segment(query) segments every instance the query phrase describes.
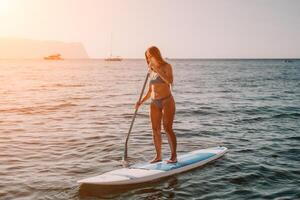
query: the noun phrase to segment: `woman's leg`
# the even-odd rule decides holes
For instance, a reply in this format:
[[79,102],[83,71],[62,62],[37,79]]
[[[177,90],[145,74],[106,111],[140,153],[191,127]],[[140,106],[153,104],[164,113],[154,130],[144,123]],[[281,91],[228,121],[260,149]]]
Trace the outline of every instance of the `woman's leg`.
[[176,154],[177,143],[176,136],[173,130],[173,122],[175,115],[176,108],[175,103],[173,96],[171,96],[171,97],[165,100],[164,99],[163,106],[163,111],[162,109],[163,115],[163,123],[164,129],[167,135],[171,151],[171,156],[170,160],[167,161],[168,163],[177,162],[177,152]]
[[150,107],[150,116],[152,125],[152,129],[153,141],[155,146],[156,152],[156,157],[149,162],[151,163],[161,161],[162,157],[161,148],[162,142],[161,131],[161,127],[162,111],[155,103],[151,102]]

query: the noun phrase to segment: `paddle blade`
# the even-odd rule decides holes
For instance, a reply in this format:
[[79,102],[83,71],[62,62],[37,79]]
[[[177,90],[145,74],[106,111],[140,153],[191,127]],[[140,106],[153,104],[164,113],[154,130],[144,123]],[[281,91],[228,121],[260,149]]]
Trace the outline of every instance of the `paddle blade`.
[[128,157],[124,158],[126,157],[123,157],[121,162],[123,167],[127,168],[129,165],[134,164],[140,159]]
[[129,164],[128,160],[124,159],[124,156],[122,160],[121,163],[122,161],[122,165],[125,169],[126,168],[130,165]]

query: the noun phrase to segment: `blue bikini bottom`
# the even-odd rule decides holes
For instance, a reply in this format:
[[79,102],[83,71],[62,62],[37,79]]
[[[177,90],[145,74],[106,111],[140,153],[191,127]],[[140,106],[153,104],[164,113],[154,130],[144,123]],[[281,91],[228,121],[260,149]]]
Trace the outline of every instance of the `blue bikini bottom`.
[[152,99],[151,97],[151,103],[153,103],[159,107],[161,110],[163,107],[162,103],[163,101],[164,100],[165,100],[171,97],[172,95],[171,93],[169,96],[159,99]]

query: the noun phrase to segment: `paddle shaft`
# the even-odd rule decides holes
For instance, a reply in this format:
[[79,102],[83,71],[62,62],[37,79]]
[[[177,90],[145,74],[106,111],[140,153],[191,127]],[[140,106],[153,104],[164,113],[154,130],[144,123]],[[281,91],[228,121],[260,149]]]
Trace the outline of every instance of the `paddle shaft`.
[[[128,144],[129,136],[131,132],[134,122],[138,109],[138,106],[135,110],[131,123],[128,133],[126,137],[125,145],[124,154],[123,160],[126,160],[127,156],[127,148]],[[146,84],[148,80],[149,74],[150,76],[150,71],[148,71],[144,82],[142,90],[140,95],[138,103],[139,102],[140,102],[142,98],[145,88]]]

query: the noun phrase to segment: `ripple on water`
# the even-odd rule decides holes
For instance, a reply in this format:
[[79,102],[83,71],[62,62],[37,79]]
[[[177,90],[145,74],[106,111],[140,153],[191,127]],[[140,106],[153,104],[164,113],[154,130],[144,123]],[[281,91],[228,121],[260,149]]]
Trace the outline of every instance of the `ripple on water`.
[[[0,79],[6,84],[0,84],[0,176],[0,199],[165,199],[300,199],[299,145],[300,87],[300,69],[298,60],[286,65],[279,60],[171,60],[174,68],[175,84],[173,91],[176,104],[176,114],[173,126],[178,142],[178,154],[212,146],[223,145],[229,148],[229,152],[222,158],[201,168],[153,182],[125,187],[79,187],[76,181],[83,178],[120,168],[125,136],[128,131],[145,74],[144,60],[124,60],[124,62],[109,64],[101,60],[84,60],[56,62],[51,63],[42,61],[27,60],[15,61],[0,61],[0,66],[3,70]],[[133,162],[147,161],[153,157],[155,152],[152,142],[152,133],[149,115],[149,102],[146,102],[138,111],[130,138],[128,153]],[[162,157],[168,158],[170,150],[165,132],[163,131]],[[124,68],[128,69],[126,74],[122,74]]]

